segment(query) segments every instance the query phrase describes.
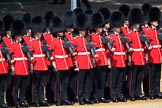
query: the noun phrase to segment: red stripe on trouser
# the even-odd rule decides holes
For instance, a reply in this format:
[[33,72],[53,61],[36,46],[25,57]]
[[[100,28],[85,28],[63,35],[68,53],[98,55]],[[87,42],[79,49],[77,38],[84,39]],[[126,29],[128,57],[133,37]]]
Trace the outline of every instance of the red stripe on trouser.
[[131,96],[132,84],[132,70],[129,72],[131,72],[130,74],[130,78],[129,91],[129,96]]
[[112,70],[110,70],[110,96],[112,99]]

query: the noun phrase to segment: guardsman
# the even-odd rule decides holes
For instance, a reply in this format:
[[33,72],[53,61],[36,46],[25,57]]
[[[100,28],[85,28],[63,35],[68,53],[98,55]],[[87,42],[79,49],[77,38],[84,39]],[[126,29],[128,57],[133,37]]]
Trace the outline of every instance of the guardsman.
[[41,16],[37,16],[32,19],[32,31],[34,34],[34,39],[31,43],[32,51],[33,49],[34,64],[33,68],[34,82],[34,99],[35,105],[36,107],[43,106],[49,106],[49,104],[45,98],[45,94],[44,91],[45,91],[48,80],[47,78],[48,76],[48,65],[47,56],[44,52],[44,45],[41,40],[42,36],[43,36],[44,24],[43,18]]
[[86,104],[90,104],[94,103],[90,100],[90,96],[91,82],[91,69],[93,68],[92,59],[91,55],[86,46],[88,45],[88,42],[86,38],[86,29],[88,28],[89,24],[89,20],[88,16],[82,13],[78,15],[74,18],[74,28],[77,32],[76,36],[74,38],[74,44],[78,47],[74,50],[78,53],[77,54],[75,58],[76,62],[78,65],[79,70],[78,75],[78,92],[79,104],[82,105]]
[[107,103],[110,101],[106,99],[105,100],[104,88],[105,90],[105,85],[106,73],[108,70],[108,55],[107,57],[108,53],[107,50],[106,45],[103,44],[102,40],[103,36],[102,35],[104,22],[103,15],[102,17],[101,13],[97,13],[93,14],[91,19],[92,19],[91,25],[95,32],[90,35],[92,36],[90,36],[93,43],[94,43],[94,47],[97,55],[99,56],[95,58],[96,64],[96,70],[94,76],[95,74],[95,78],[97,82],[96,85],[96,86],[98,90],[96,91],[98,91],[96,95],[96,102],[98,99],[98,101],[103,103]]
[[0,23],[0,63],[1,61],[0,66],[0,107],[2,108],[6,108],[9,106],[5,103],[4,98],[4,94],[7,82],[8,70],[9,69],[8,62],[6,55],[5,51],[4,53],[3,50],[4,46],[2,45],[3,39],[2,41],[2,37],[4,34],[3,22],[1,20]]
[[67,43],[64,41],[65,36],[64,33],[65,27],[64,27],[62,19],[60,17],[56,16],[57,17],[54,17],[52,22],[53,24],[52,28],[52,32],[53,36],[56,36],[56,39],[52,40],[50,46],[51,44],[52,49],[54,50],[53,53],[55,67],[54,67],[56,71],[56,106],[65,105],[73,105],[74,103],[70,101],[69,102],[68,91],[69,80],[70,72],[70,66],[68,62],[68,56],[69,56],[68,52],[68,48],[69,44],[65,44]]
[[[69,83],[69,87],[68,91],[69,97],[70,100],[75,102],[76,101],[78,100],[76,99],[77,97],[77,73],[79,72],[74,71],[74,64],[75,60],[74,62],[74,57],[76,54],[74,51],[74,55],[71,55],[70,51],[69,54],[69,55],[67,59],[68,59],[68,63],[70,66],[70,74]],[[74,47],[74,36],[73,21],[73,12],[71,11],[67,11],[63,16],[63,23],[65,27],[65,37],[67,40],[67,41],[71,43],[71,47],[75,48]]]
[[[28,107],[28,102],[25,100],[26,90],[29,84],[29,67],[28,69],[29,63],[28,65],[29,60],[27,59],[31,59],[33,58],[28,58],[26,52],[25,54],[24,46],[21,44],[23,36],[24,27],[24,23],[20,20],[15,20],[12,25],[12,36],[14,37],[15,41],[11,46],[12,50],[11,48],[13,54],[12,57],[12,62],[14,65],[14,78],[15,82],[14,86],[15,84],[14,91],[14,103],[16,108],[23,107]],[[19,92],[20,89],[20,94]]]
[[[49,79],[47,84],[46,91],[47,91],[46,94],[48,96],[46,96],[48,100],[48,102],[53,103],[54,99],[54,94],[55,94],[53,90],[54,90],[55,76],[53,72],[53,69],[51,61],[48,60],[48,79]],[[45,30],[43,34],[43,37],[47,44],[47,45],[51,44],[49,43],[54,40],[54,36],[52,36],[51,31],[50,25],[52,20],[55,15],[52,11],[47,11],[44,16],[45,24]]]
[[110,80],[111,79],[110,83],[111,90],[110,95],[111,93],[112,102],[125,102],[127,101],[124,97],[122,93],[122,89],[124,78],[125,69],[126,65],[125,59],[126,49],[125,44],[123,44],[122,40],[121,42],[122,37],[120,33],[121,31],[121,26],[122,26],[124,21],[124,17],[122,13],[118,11],[113,12],[110,18],[110,25],[112,26],[113,32],[111,36],[112,40],[116,41],[115,42],[113,45],[113,49],[114,51],[111,57],[111,76]]
[[150,10],[148,15],[149,19],[150,28],[145,32],[148,37],[149,35],[152,41],[150,43],[150,47],[153,48],[149,50],[148,55],[148,61],[150,70],[149,73],[149,98],[152,99],[158,98],[162,98],[162,94],[160,92],[160,86],[161,70],[161,65],[162,61],[161,48],[160,42],[158,38],[159,33],[158,30],[158,25],[161,18],[161,13],[160,9],[156,7],[152,7]]
[[[23,41],[26,45],[27,46],[29,47],[29,50],[31,50],[31,43],[33,39],[32,34],[31,27],[32,15],[29,13],[25,13],[23,16],[22,21],[23,21],[25,25],[24,36],[23,37]],[[32,82],[32,78],[33,78],[31,73],[30,75],[30,80],[29,85],[26,92],[26,99],[29,104],[32,104],[32,94],[33,96],[32,89],[33,83]],[[31,61],[29,61],[29,69],[30,73],[34,72],[33,71],[33,65]]]
[[[143,12],[143,20],[142,31],[144,34],[146,30],[147,31],[149,29],[148,18],[148,14],[152,6],[150,5],[152,4],[146,3],[142,5],[141,8]],[[148,53],[146,52],[148,52],[146,49],[145,54],[146,64],[144,68],[144,72],[143,85],[143,89],[144,95],[148,97],[149,96],[148,89],[148,77],[149,79],[148,75],[149,71],[148,73],[149,70],[148,65]]]
[[[110,31],[111,33],[109,18],[110,20],[111,13],[110,9],[104,7],[99,9],[98,8],[98,12],[99,12],[103,15],[104,19],[104,23],[103,27],[104,25],[102,35],[106,37],[109,37],[110,35]],[[109,64],[108,62],[109,67],[106,73],[106,83],[105,86],[106,84],[105,89],[105,98],[108,99],[110,98],[110,58],[111,54],[109,52],[107,55],[108,60]]]
[[[131,9],[128,5],[125,4],[119,7],[119,11],[123,13],[124,15],[124,22],[122,28],[121,26],[122,32],[126,37],[127,37],[131,30],[130,31],[129,25],[128,16]],[[129,89],[129,79],[126,79],[129,77],[127,77],[130,71],[130,67],[128,63],[128,59],[130,58],[130,55],[128,51],[126,54],[126,70],[125,74],[126,74],[125,76],[125,80],[123,86],[124,87],[123,90],[125,96],[128,97],[129,95],[129,93],[127,92]]]
[[[131,52],[130,54],[131,58],[129,62],[131,63],[129,63],[131,66],[131,71],[129,73],[129,92],[130,100],[133,101],[138,100],[136,99],[145,100],[148,99],[144,96],[142,94],[141,86],[143,78],[144,70],[144,66],[146,63],[145,59],[144,46],[140,40],[140,36],[142,35],[140,32],[140,26],[142,22],[142,12],[139,8],[135,8],[131,10],[129,16],[129,23],[132,29],[128,36],[131,42],[132,42],[131,47]],[[135,16],[137,17],[134,17]]]
[[[11,37],[11,25],[14,20],[13,16],[9,15],[7,15],[3,17],[4,28],[5,32],[5,36],[3,38],[4,43],[6,47],[11,49],[11,46],[13,42],[13,39]],[[8,82],[8,86],[6,96],[7,94],[6,98],[7,102],[9,105],[13,105],[13,84],[14,82],[12,74],[11,76],[12,66],[9,67]],[[10,50],[9,51],[10,53]]]

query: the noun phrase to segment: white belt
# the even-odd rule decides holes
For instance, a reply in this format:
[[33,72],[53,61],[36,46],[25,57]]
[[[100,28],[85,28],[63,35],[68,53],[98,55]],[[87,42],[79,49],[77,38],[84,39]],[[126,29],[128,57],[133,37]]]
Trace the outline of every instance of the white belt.
[[127,53],[123,52],[114,52],[115,55],[125,55]]
[[15,61],[27,60],[27,58],[25,57],[22,57],[18,58],[14,58]]
[[5,61],[5,58],[0,58],[0,62]]
[[91,53],[89,52],[78,52],[78,55],[89,55]]
[[32,56],[35,57],[37,58],[38,57],[45,57],[45,54],[36,54]]
[[96,52],[101,51],[105,51],[105,48],[100,48],[95,50]]
[[61,58],[59,59],[63,58],[67,58],[69,56],[67,55],[55,55],[55,58]]
[[152,45],[152,48],[161,48],[161,45]]
[[133,48],[133,51],[138,52],[143,52],[145,50],[142,48]]

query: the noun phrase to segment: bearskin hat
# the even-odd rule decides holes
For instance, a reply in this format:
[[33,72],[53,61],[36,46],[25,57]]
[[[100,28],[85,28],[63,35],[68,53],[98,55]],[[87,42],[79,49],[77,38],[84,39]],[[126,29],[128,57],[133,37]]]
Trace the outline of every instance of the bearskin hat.
[[77,30],[86,30],[88,28],[90,23],[89,19],[87,15],[83,13],[79,14],[79,15],[75,17],[74,21],[73,25],[74,24],[73,28]]
[[99,27],[102,27],[104,24],[104,19],[101,13],[98,12],[93,15],[92,14],[91,25],[93,28]]
[[37,16],[33,18],[32,21],[32,32],[36,33],[39,32],[43,32],[45,28],[45,26],[43,18],[41,16]]
[[155,21],[160,21],[161,17],[161,13],[160,9],[156,7],[152,7],[149,12],[149,16],[148,14],[149,18],[149,20],[150,22]]
[[109,22],[109,20],[111,13],[109,9],[107,8],[100,8],[98,11],[103,15],[104,21],[105,24]]
[[142,18],[143,18],[141,9],[137,8],[133,8],[130,12],[129,16],[128,20],[129,18],[129,22],[131,26],[135,24],[141,24],[142,22]]
[[74,17],[75,17],[80,14],[84,12],[82,8],[79,7],[73,10]]
[[114,11],[116,12],[113,12],[110,18],[110,25],[113,27],[121,27],[123,25],[124,21],[124,15],[120,12],[118,11]]
[[32,17],[30,13],[25,13],[22,19],[22,21],[23,21],[25,25],[25,29],[31,29],[31,27]]
[[3,19],[5,31],[10,31],[11,29],[12,22],[14,21],[14,17],[11,15],[7,15],[3,17]]
[[128,16],[131,9],[128,5],[122,5],[119,9],[119,11],[123,13],[126,21],[127,19],[128,21]]
[[16,36],[19,35],[23,36],[24,31],[25,27],[24,23],[22,23],[24,22],[20,20],[16,20],[12,23],[12,27],[11,30],[12,36]]
[[50,25],[50,23],[55,15],[52,11],[47,11],[44,16],[45,24],[46,27],[49,27]]
[[152,8],[151,4],[147,3],[146,3],[142,5],[141,8],[143,12],[143,16],[144,18],[142,19],[147,20],[148,20],[148,14],[151,8]]
[[63,22],[61,18],[57,16],[56,16],[52,19],[51,30],[52,34],[54,34],[58,32],[64,32],[65,30],[65,26],[64,28]]
[[71,11],[67,11],[63,16],[63,23],[66,28],[73,27],[73,12]]

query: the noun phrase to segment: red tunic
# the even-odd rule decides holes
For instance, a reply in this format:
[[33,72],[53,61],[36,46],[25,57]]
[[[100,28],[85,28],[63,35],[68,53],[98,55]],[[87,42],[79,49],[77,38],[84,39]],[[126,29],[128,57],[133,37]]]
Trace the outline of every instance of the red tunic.
[[[13,41],[11,37],[9,39],[6,35],[4,38],[3,36],[3,40],[7,48],[11,48]],[[9,52],[11,51],[10,49]]]
[[47,62],[48,64],[47,58],[45,54],[45,53],[42,52],[41,46],[43,46],[42,42],[39,40],[36,39],[32,41],[31,44],[32,50],[34,50],[33,56],[34,58],[34,62],[35,60],[34,65],[34,70],[43,71],[49,70],[48,69],[48,67]]
[[74,43],[77,47],[76,48],[76,52],[78,53],[75,58],[78,65],[79,69],[89,69],[93,68],[91,55],[90,54],[87,50],[86,46],[88,43],[86,39],[86,38],[80,36],[76,36],[74,39]]
[[29,73],[29,71],[28,68],[29,70],[28,65],[28,60],[26,56],[27,55],[22,52],[22,47],[23,47],[21,43],[17,42],[14,42],[11,47],[12,47],[12,50],[13,54],[12,58],[15,62],[14,63],[14,71],[15,75],[28,75]]
[[112,40],[115,40],[115,43],[113,44],[113,48],[115,48],[115,52],[112,54],[111,59],[111,66],[114,67],[125,67],[126,66],[125,59],[126,50],[124,49],[126,49],[124,44],[122,44],[121,40],[121,36],[113,34],[111,36]]
[[107,51],[106,53],[107,48],[103,45],[101,39],[104,37],[98,34],[94,33],[91,35],[92,42],[94,43],[94,47],[96,48],[96,52],[98,56],[98,57],[95,58],[96,64],[96,66],[103,66],[108,65]]
[[56,64],[56,69],[59,70],[68,70],[70,66],[70,65],[68,61],[68,55],[69,55],[67,51],[67,49],[66,51],[63,47],[64,40],[60,39],[61,38],[58,38],[54,39],[52,42],[51,40],[51,44],[50,44],[53,50],[54,50],[52,54],[54,58],[54,60]]
[[[149,58],[148,62],[151,63],[158,64],[162,63],[161,51],[161,46],[157,36],[158,35],[158,31],[154,29],[150,28],[146,31],[146,34],[148,37],[149,35],[152,40],[150,43],[150,44],[153,48],[148,52],[148,60]],[[159,45],[160,47],[158,47]]]
[[133,50],[131,54],[131,59],[132,65],[145,65],[144,49],[144,47],[139,38],[141,35],[139,32],[136,32],[132,31],[131,33],[130,31],[129,37],[131,41],[132,42],[131,47]]
[[54,36],[53,38],[52,34],[46,33],[43,34],[44,39],[48,45],[49,43],[50,45],[50,42],[54,40]]
[[25,42],[28,46],[32,46],[31,45],[32,40],[33,40],[31,36],[24,35],[23,38]]
[[126,37],[127,36],[128,36],[131,31],[128,27],[121,27],[122,31]]
[[[8,72],[8,67],[9,69],[8,64],[8,62],[6,58],[5,59],[4,55],[2,55],[1,49],[0,51],[0,74],[7,74]],[[0,48],[2,48],[2,45],[0,43]]]

